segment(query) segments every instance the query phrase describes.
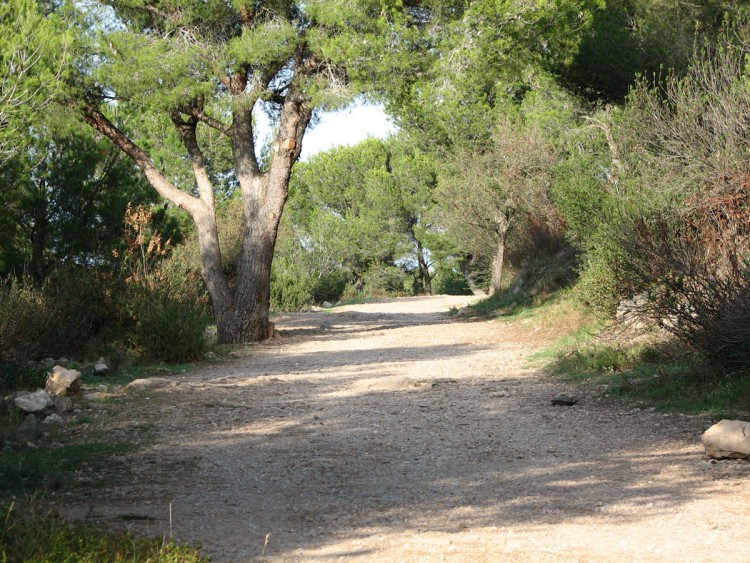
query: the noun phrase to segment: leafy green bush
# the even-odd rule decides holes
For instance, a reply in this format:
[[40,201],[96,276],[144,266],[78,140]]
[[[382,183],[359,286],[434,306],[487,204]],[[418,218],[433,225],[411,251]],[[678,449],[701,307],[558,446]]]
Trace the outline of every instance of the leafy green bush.
[[102,281],[92,271],[69,269],[63,269],[53,273],[42,285],[35,285],[29,278],[9,279],[0,284],[0,361],[24,360],[83,351],[90,339],[111,324],[118,324],[117,315]]
[[436,273],[432,281],[433,293],[437,295],[472,295],[472,292],[464,274],[454,269],[442,269]]
[[138,350],[148,357],[169,362],[181,362],[201,359],[207,350],[206,329],[211,320],[205,297],[194,291],[178,292],[175,287],[140,287],[133,301],[135,324],[133,340]]
[[405,291],[404,286],[406,275],[404,271],[398,267],[386,264],[376,264],[368,269],[362,276],[362,281],[364,285],[363,294],[369,297],[383,297],[394,294],[401,294]]
[[272,279],[270,294],[272,309],[278,311],[299,311],[308,308],[313,302],[312,286],[311,281],[307,278],[303,278],[282,274],[275,270]]
[[30,390],[36,389],[44,386],[46,381],[47,373],[46,369],[34,362],[24,361],[8,361],[0,363],[0,394],[4,394],[23,389]]

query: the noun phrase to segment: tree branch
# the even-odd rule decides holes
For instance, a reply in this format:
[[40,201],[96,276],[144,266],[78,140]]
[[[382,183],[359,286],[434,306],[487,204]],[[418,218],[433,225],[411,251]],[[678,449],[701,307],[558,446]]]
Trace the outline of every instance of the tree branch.
[[198,118],[192,117],[187,121],[183,120],[178,111],[173,111],[170,116],[182,139],[184,145],[191,159],[193,166],[193,170],[199,190],[200,197],[209,212],[213,214],[215,207],[215,196],[212,183],[207,170],[203,153],[197,140],[196,131]]
[[187,211],[194,216],[201,211],[200,200],[182,191],[169,182],[166,178],[155,166],[151,158],[124,133],[119,129],[94,105],[88,104],[83,108],[83,115],[86,122],[96,130],[111,140],[116,146],[130,157],[142,171],[152,186],[161,196]]
[[181,112],[194,118],[225,135],[230,137],[230,127],[217,119],[205,113],[205,111],[199,108],[192,106],[187,106],[180,109]]

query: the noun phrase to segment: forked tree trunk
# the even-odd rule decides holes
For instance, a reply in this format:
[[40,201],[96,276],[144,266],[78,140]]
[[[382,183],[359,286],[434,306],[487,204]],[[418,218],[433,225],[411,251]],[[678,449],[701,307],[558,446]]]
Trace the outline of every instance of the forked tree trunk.
[[[300,155],[302,138],[313,112],[305,100],[291,85],[282,107],[279,130],[273,159],[268,171],[261,171],[255,156],[252,126],[252,106],[240,106],[234,112],[232,126],[227,126],[204,116],[201,107],[187,106],[180,111],[169,114],[181,137],[192,163],[198,190],[198,196],[191,195],[175,186],[158,170],[149,156],[101,113],[99,109],[91,105],[84,107],[84,117],[91,126],[108,137],[140,167],[151,184],[160,195],[188,212],[196,222],[202,266],[201,273],[209,293],[214,310],[219,343],[236,343],[263,340],[269,336],[270,291],[271,267],[279,222],[287,196],[292,167]],[[200,120],[231,138],[236,174],[240,184],[244,209],[244,230],[242,246],[237,266],[237,278],[234,288],[230,287],[223,267],[220,249],[213,190],[202,151],[197,141],[196,131]],[[245,88],[245,81],[227,83],[234,94],[243,95]]]

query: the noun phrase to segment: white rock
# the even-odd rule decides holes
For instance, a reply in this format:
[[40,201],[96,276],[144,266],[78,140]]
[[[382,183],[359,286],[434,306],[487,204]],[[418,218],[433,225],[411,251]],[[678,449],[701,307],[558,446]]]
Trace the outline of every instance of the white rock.
[[53,401],[49,393],[44,390],[39,390],[35,392],[14,398],[14,405],[21,410],[28,413],[34,413],[42,411],[53,405]]
[[80,389],[81,385],[80,381],[81,375],[80,371],[72,369],[69,370],[59,365],[55,365],[48,377],[46,387],[47,391],[51,394],[58,395],[65,395],[77,393]]
[[746,458],[750,457],[750,422],[735,420],[727,420],[725,419],[710,427],[702,436],[702,442],[709,457],[720,459],[723,458]]
[[137,379],[131,382],[126,386],[126,390],[131,391],[143,391],[169,387],[174,387],[178,385],[178,383],[172,380],[164,378],[155,378],[149,378]]
[[109,369],[104,358],[100,357],[95,364],[94,369],[94,373],[97,375],[105,375],[109,370]]
[[330,308],[334,306],[330,303],[331,302],[326,301],[325,300],[322,304],[322,307],[325,308]]

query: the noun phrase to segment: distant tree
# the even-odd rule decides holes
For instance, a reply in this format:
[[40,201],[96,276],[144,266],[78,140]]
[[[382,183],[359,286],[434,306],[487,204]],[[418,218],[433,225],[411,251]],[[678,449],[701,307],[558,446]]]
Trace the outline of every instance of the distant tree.
[[65,29],[60,19],[54,14],[44,15],[35,0],[7,0],[0,4],[0,161],[23,148],[25,134],[29,125],[61,92],[67,64],[70,56],[71,36]]
[[3,205],[0,214],[0,274],[27,272],[39,282],[59,266],[75,266],[117,269],[122,242],[123,218],[128,203],[150,203],[155,199],[153,193],[131,163],[118,151],[113,151],[107,141],[96,138],[90,128],[51,108],[44,119],[38,119],[33,131],[28,131],[24,139],[26,145],[0,164],[0,173],[9,185],[0,194],[0,201]]
[[561,137],[572,122],[575,106],[574,101],[546,78],[539,77],[537,83],[525,95],[522,103],[510,105],[497,119],[489,140],[477,149],[456,146],[442,168],[439,177],[436,199],[442,211],[442,219],[452,237],[466,253],[489,264],[489,288],[491,293],[500,292],[509,236],[530,216],[540,225],[554,216],[550,195],[561,146]]
[[[202,263],[202,275],[211,297],[221,343],[259,340],[268,336],[269,289],[271,266],[279,221],[287,196],[291,171],[300,154],[303,136],[316,108],[338,102],[361,90],[363,83],[372,83],[375,75],[383,76],[385,65],[407,73],[413,61],[419,61],[423,51],[412,47],[422,36],[420,30],[433,20],[433,13],[448,2],[304,1],[271,1],[263,2],[211,0],[203,2],[132,0],[111,0],[103,3],[114,11],[101,13],[98,24],[104,31],[90,60],[91,81],[81,107],[87,122],[133,159],[159,194],[190,213],[197,227]],[[213,163],[209,131],[227,138],[231,146],[232,174],[243,199],[244,231],[233,285],[224,273],[216,220]],[[183,145],[183,161],[191,166],[194,178],[189,182],[176,182],[168,164],[155,157],[159,144],[158,136],[131,133],[111,120],[112,100],[133,115],[143,115],[177,134]],[[276,135],[267,164],[260,160],[255,109],[265,109],[275,119]],[[398,56],[384,57],[395,50]]]
[[415,266],[420,290],[429,293],[432,274],[429,267],[430,257],[427,242],[432,235],[429,216],[432,206],[432,192],[436,179],[435,166],[427,155],[409,147],[403,140],[391,139],[385,141],[370,139],[354,147],[342,147],[317,155],[296,169],[292,182],[292,195],[287,217],[296,233],[297,242],[320,255],[322,268],[342,268],[358,290],[363,289],[367,271],[381,264]]

